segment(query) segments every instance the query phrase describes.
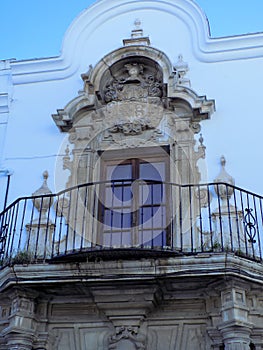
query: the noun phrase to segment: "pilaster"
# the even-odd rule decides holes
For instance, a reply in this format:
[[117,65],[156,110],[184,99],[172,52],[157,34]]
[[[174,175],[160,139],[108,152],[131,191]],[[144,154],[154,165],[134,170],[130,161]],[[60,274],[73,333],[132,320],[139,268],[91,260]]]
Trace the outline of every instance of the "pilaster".
[[249,308],[247,307],[246,296],[246,290],[243,286],[235,284],[235,281],[232,281],[221,293],[221,303],[222,305],[221,310],[222,322],[218,328],[221,332],[225,348],[225,350],[250,350],[252,324],[249,323],[248,318],[248,314]]
[[9,318],[9,326],[3,330],[3,335],[9,350],[31,350],[32,348],[35,335],[36,324],[35,319],[35,299],[38,295],[34,292],[21,290],[23,289],[16,288],[9,294],[9,298],[12,300],[10,317]]
[[0,168],[1,168],[3,153],[2,155],[2,150],[4,150],[4,146],[6,129],[8,121],[9,113],[9,109],[11,100],[12,88],[12,81],[11,77],[12,75],[11,71],[10,60],[6,60],[2,61],[0,59]]

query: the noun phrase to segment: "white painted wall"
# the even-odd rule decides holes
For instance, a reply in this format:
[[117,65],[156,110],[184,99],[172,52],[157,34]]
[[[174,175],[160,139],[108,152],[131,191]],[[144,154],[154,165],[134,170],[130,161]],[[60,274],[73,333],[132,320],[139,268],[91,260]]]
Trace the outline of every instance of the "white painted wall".
[[[261,85],[263,80],[263,34],[258,34],[216,39],[209,38],[206,17],[192,0],[147,0],[100,0],[77,17],[68,30],[64,37],[61,57],[33,60],[2,62],[0,66],[0,168],[11,168],[14,172],[11,179],[9,197],[9,202],[21,196],[29,195],[41,185],[43,171],[47,169],[50,173],[49,186],[54,191],[53,181],[56,158],[65,135],[60,133],[50,115],[63,107],[77,95],[83,85],[80,75],[88,70],[89,64],[95,65],[104,55],[122,46],[122,39],[129,37],[135,19],[140,18],[143,24],[144,34],[150,36],[151,45],[165,52],[172,62],[176,62],[178,54],[182,54],[190,69],[187,77],[191,80],[191,87],[200,95],[206,95],[208,99],[215,99],[216,111],[210,120],[202,122],[202,131],[207,149],[206,161],[208,170],[207,180],[212,181],[218,173],[220,156],[224,154],[227,160],[227,170],[235,179],[238,186],[263,194],[262,172],[263,164],[261,143],[262,115],[261,107],[262,99]],[[3,204],[6,181],[6,177],[0,173],[0,211]]]

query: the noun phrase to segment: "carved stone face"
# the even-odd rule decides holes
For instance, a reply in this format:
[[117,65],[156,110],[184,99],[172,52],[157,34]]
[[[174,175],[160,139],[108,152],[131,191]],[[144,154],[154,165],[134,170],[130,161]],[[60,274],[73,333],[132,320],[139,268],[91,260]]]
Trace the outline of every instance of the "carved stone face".
[[139,68],[137,64],[136,65],[132,65],[126,64],[128,65],[124,65],[128,68],[128,72],[132,79],[133,78],[137,78],[139,74]]

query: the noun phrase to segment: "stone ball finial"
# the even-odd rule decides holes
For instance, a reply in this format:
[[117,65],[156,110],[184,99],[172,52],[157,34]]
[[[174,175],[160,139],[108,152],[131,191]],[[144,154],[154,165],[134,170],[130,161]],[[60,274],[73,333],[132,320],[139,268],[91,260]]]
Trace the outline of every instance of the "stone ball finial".
[[[224,156],[221,156],[220,160],[221,168],[221,169],[218,175],[215,179],[214,181],[215,185],[214,187],[217,194],[221,199],[223,201],[229,200],[232,195],[234,190],[232,186],[236,185],[235,184],[235,181],[233,177],[226,172],[225,168],[226,160]],[[217,186],[216,183],[221,183]]]
[[186,75],[186,71],[187,72],[189,68],[187,63],[183,61],[183,55],[181,54],[178,55],[178,59],[177,61],[174,65],[174,69],[179,70],[181,72],[185,72]]
[[39,197],[33,200],[33,203],[35,207],[40,213],[41,210],[41,216],[44,217],[45,217],[46,213],[50,207],[53,203],[53,199],[51,196],[50,198],[48,197],[41,198],[42,195],[47,195],[52,194],[52,193],[47,184],[47,180],[49,176],[49,174],[47,170],[46,169],[43,173],[43,182],[40,188],[35,191],[35,192],[31,195]]
[[222,167],[225,167],[226,161],[225,157],[223,156],[221,156],[220,161]]
[[49,176],[49,174],[47,170],[46,169],[43,173],[43,178],[46,182]]
[[136,29],[140,29],[142,24],[141,20],[138,18],[136,18],[134,22],[135,27]]
[[199,141],[201,146],[203,146],[204,139],[202,133],[200,133]]

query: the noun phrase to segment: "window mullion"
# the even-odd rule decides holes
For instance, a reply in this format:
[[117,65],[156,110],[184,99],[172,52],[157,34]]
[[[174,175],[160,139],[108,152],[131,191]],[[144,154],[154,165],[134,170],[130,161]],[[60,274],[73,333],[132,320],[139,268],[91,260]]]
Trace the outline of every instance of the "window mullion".
[[132,168],[132,178],[133,176],[132,189],[133,194],[132,203],[132,226],[131,231],[133,239],[133,243],[134,245],[138,245],[139,241],[139,234],[138,230],[139,218],[139,184],[137,180],[139,179],[140,173],[140,162],[138,158],[133,158],[132,160],[131,158]]

